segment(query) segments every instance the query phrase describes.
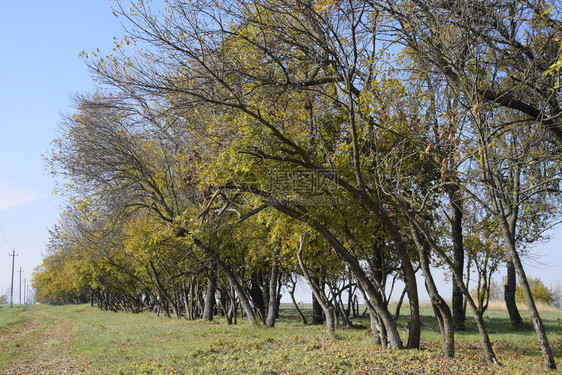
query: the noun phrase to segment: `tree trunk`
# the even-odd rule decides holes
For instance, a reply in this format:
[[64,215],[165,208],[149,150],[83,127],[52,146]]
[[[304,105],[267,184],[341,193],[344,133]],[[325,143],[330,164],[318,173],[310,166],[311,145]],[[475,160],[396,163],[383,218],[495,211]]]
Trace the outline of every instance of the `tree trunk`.
[[273,254],[270,279],[269,282],[269,303],[266,322],[266,327],[274,328],[276,318],[277,318],[279,309],[277,287],[279,276],[279,269],[277,261],[277,257],[279,251],[277,246],[275,246]]
[[297,254],[297,259],[300,267],[312,291],[318,302],[321,306],[325,314],[326,318],[326,330],[327,336],[332,337],[335,333],[335,311],[334,306],[331,305],[325,295],[322,289],[321,289],[315,284],[313,279],[310,275],[301,257],[304,245],[304,239],[302,234],[301,236],[301,241],[298,253]]
[[216,303],[215,295],[216,291],[216,262],[212,261],[210,265],[205,298],[203,316],[203,320],[208,321],[213,321],[213,316],[214,310]]
[[518,254],[512,242],[509,247],[512,262],[519,278],[523,294],[525,297],[526,302],[539,342],[545,365],[548,369],[555,369],[557,368],[551,348],[541,319],[535,304],[527,278]]
[[152,262],[149,262],[149,265],[155,284],[159,291],[159,295],[164,298],[165,302],[167,302],[166,307],[166,316],[171,318],[169,311],[169,306],[171,306],[176,319],[180,318],[179,306],[178,308],[172,298],[169,294],[167,289],[161,284],[159,276]]
[[[449,196],[452,208],[451,227],[453,250],[453,261],[455,269],[462,277],[464,270],[464,253],[462,227],[462,219],[463,215],[462,208],[462,201],[456,185],[449,193]],[[464,297],[462,291],[458,286],[456,282],[453,281],[452,286],[452,313],[454,326],[455,330],[464,330],[465,317],[464,302]]]
[[387,307],[376,289],[357,260],[331,233],[328,229],[316,222],[312,224],[339,253],[352,270],[361,288],[363,288],[378,316],[383,323],[390,346],[395,349],[402,349],[403,345],[395,322]]
[[255,325],[255,317],[251,303],[240,283],[237,278],[232,271],[230,267],[219,258],[217,254],[205,245],[196,237],[192,236],[195,245],[206,253],[206,255],[213,259],[224,274],[226,276],[238,295],[241,304],[247,316],[248,321],[251,326]]
[[296,301],[294,295],[295,286],[293,285],[292,289],[289,292],[291,299],[300,318],[302,323],[305,325],[307,325],[307,321],[304,315],[300,309],[297,302]]
[[189,307],[189,299],[188,292],[184,276],[182,276],[181,280],[182,284],[182,288],[184,307],[184,315],[185,319],[191,320],[191,315]]
[[446,302],[440,295],[437,288],[431,273],[429,258],[429,251],[426,245],[422,242],[418,232],[414,229],[412,229],[412,233],[417,246],[420,259],[420,264],[426,283],[426,287],[432,303],[437,318],[438,318],[441,334],[443,350],[446,358],[454,358],[454,320],[450,310]]
[[379,329],[379,324],[378,319],[374,310],[370,310],[370,318],[371,338],[371,342],[376,345],[382,345],[381,334],[380,336]]
[[326,328],[327,332],[326,332],[328,337],[333,337],[335,333],[335,320],[336,322],[335,311],[334,306],[327,306],[325,313],[326,317]]
[[[312,323],[315,324],[322,324],[324,323],[323,312],[322,307],[320,303],[317,299],[314,293],[312,293]],[[314,283],[318,288],[320,284],[320,279],[312,277],[312,283]]]
[[[367,275],[356,257],[348,251],[348,250],[327,228],[318,222],[309,218],[304,217],[289,207],[278,202],[274,202],[271,206],[279,211],[288,215],[296,219],[307,223],[315,230],[324,237],[324,238],[338,254],[342,259],[344,263],[348,265],[356,278],[359,285],[365,292],[369,296],[370,302],[385,325],[391,347],[395,349],[402,349],[403,345],[396,324],[388,310],[388,308],[384,302],[373,284]],[[417,290],[412,296],[413,304],[417,301]],[[415,287],[415,274],[413,283],[409,283],[410,287]],[[301,246],[303,246],[304,239],[301,235]],[[419,313],[418,315],[418,323],[419,321]],[[410,311],[417,311],[415,309]]]
[[396,307],[394,316],[394,320],[398,320],[398,319],[400,315],[401,307],[403,303],[403,301],[407,291],[407,288],[405,287],[402,292],[399,299]]
[[513,329],[517,330],[521,330],[524,324],[516,304],[516,273],[515,268],[510,256],[508,255],[506,263],[507,271],[507,275],[506,282],[504,286],[504,298],[510,319]]
[[253,271],[251,277],[251,286],[250,284],[249,294],[254,306],[255,307],[259,318],[263,324],[265,324],[266,310],[266,306],[264,296],[264,292],[262,289],[263,278],[260,271]]
[[481,314],[479,312],[473,299],[465,285],[461,275],[454,269],[454,264],[443,250],[433,239],[421,224],[413,218],[410,217],[412,223],[423,236],[427,242],[437,253],[441,258],[449,267],[453,275],[455,281],[464,293],[467,303],[473,311],[475,321],[477,325],[481,338],[485,357],[487,362],[493,364],[498,364],[498,362],[489,337],[488,332]]

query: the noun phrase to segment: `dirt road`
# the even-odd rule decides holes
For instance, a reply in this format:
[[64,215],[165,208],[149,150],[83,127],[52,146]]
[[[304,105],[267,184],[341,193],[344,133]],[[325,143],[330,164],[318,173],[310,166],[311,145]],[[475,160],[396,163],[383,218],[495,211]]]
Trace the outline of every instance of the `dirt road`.
[[95,373],[87,363],[80,362],[73,356],[71,342],[72,336],[76,329],[74,321],[51,315],[44,311],[32,309],[28,309],[19,313],[23,321],[12,325],[0,333],[0,351],[12,353],[8,362],[0,365],[0,374],[19,375],[46,374],[91,374]]

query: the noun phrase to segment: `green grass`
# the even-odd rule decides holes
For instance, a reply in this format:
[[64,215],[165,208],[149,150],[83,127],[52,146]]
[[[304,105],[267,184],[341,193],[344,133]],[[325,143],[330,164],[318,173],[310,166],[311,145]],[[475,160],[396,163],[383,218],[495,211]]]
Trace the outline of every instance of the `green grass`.
[[4,329],[8,326],[12,324],[20,322],[23,320],[18,314],[24,308],[18,307],[9,307],[9,305],[1,305],[0,310],[0,330]]
[[[23,309],[19,307],[9,307],[9,305],[2,305],[0,309],[0,332],[7,330],[11,326],[18,323],[22,322],[23,318],[18,315]],[[16,354],[19,347],[15,345],[20,345],[24,342],[17,342],[0,350],[0,363],[8,363]]]
[[[475,325],[469,317],[466,331],[456,333],[457,358],[452,360],[441,359],[438,328],[430,308],[422,308],[422,348],[418,350],[391,351],[378,348],[370,343],[368,331],[368,319],[354,320],[361,328],[348,329],[338,328],[336,338],[326,339],[323,326],[302,326],[291,306],[283,306],[275,328],[250,327],[245,320],[239,320],[240,324],[229,326],[221,319],[212,322],[177,320],[158,317],[152,313],[132,314],[107,312],[83,305],[79,306],[33,306],[28,310],[72,321],[76,329],[72,338],[73,356],[84,363],[88,363],[94,371],[105,374],[284,374],[370,374],[374,373],[393,374],[543,374],[544,370],[535,334],[532,330],[515,332],[511,330],[507,313],[503,311],[489,311],[484,315],[501,367],[482,366],[481,344]],[[562,366],[562,315],[559,311],[541,314],[554,350],[559,367]],[[0,324],[17,323],[18,315],[1,308],[0,313]],[[405,341],[408,317],[404,315],[398,321],[401,336]],[[407,307],[401,311],[407,314]],[[304,313],[310,315],[307,307]]]

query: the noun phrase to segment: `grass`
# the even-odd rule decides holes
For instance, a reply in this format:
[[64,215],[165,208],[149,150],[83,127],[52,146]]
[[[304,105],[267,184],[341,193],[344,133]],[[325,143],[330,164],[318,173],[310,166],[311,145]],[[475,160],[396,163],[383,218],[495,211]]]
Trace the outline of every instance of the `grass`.
[[[222,318],[212,322],[177,320],[156,317],[153,313],[133,314],[105,312],[85,305],[56,307],[46,306],[31,306],[27,312],[48,319],[59,319],[70,322],[75,328],[71,337],[72,356],[94,373],[117,374],[307,374],[313,373],[334,374],[433,374],[544,374],[540,352],[533,330],[512,332],[507,314],[504,310],[490,310],[484,315],[501,367],[481,366],[482,358],[480,341],[474,322],[469,317],[467,331],[456,333],[457,359],[445,360],[441,358],[438,329],[430,307],[422,307],[422,348],[418,350],[390,351],[377,348],[370,343],[367,318],[354,321],[363,328],[346,329],[339,327],[335,338],[326,339],[323,326],[302,326],[291,306],[283,306],[275,328],[249,327],[243,319],[239,325],[228,326]],[[541,314],[560,367],[562,354],[562,310],[552,310]],[[22,324],[22,310],[1,308],[0,313],[0,337],[12,327]],[[401,316],[399,322],[401,337],[406,340],[407,316]],[[528,320],[528,315],[522,311],[523,316]],[[11,350],[11,355],[19,355]],[[406,313],[407,305],[402,311]]]
[[[19,307],[9,307],[9,305],[1,305],[0,310],[0,332],[1,332],[7,329],[11,326],[23,321],[23,318],[18,315],[23,309]],[[22,342],[20,341],[0,351],[0,363],[8,363],[16,354],[19,345],[21,346]]]
[[22,311],[22,307],[9,307],[9,305],[0,305],[0,330],[2,330],[9,325],[17,323],[24,320],[17,314]]

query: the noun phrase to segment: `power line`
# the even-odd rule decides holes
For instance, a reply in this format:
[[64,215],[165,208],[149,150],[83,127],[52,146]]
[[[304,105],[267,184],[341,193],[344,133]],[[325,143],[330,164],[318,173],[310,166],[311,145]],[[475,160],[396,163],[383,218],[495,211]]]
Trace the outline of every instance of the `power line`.
[[9,242],[6,235],[2,225],[0,222],[0,233],[2,236],[4,240],[8,247],[8,248],[12,248],[12,247]]

